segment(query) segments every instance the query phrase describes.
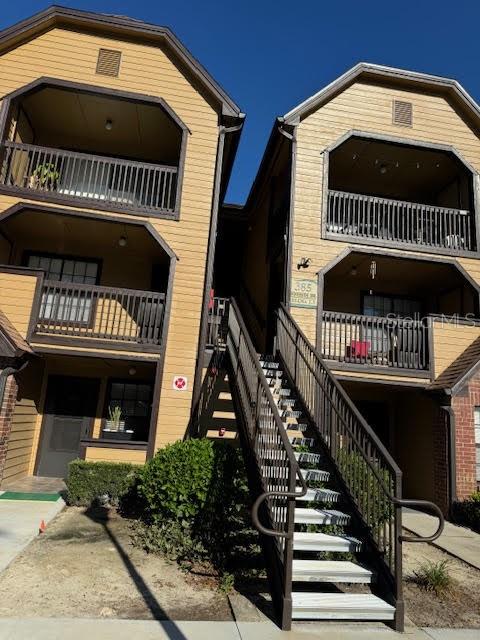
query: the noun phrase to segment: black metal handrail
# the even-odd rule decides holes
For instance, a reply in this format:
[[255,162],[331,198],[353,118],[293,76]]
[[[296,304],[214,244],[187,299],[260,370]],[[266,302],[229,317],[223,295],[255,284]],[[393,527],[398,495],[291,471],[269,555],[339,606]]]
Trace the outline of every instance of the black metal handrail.
[[217,346],[224,346],[226,342],[226,336],[228,329],[228,320],[229,298],[221,297],[215,297],[211,299],[211,303],[208,310],[208,326],[206,344],[207,348],[213,348]]
[[[264,543],[268,560],[267,564],[274,602],[280,615],[282,628],[289,628],[291,621],[291,585],[293,550],[294,516],[295,498],[305,495],[307,488],[271,392],[236,302],[232,300],[230,304],[227,340],[227,351],[230,359],[232,392],[237,414],[241,419],[257,479],[257,484],[261,489],[252,509],[252,519],[256,528],[266,536]],[[263,506],[261,518],[267,521],[267,526],[261,523],[260,510]],[[296,490],[297,478],[302,489]]]
[[65,199],[74,198],[100,203],[109,203],[121,208],[133,208],[143,210],[158,210],[169,213],[174,213],[176,204],[177,168],[175,167],[89,154],[9,141],[4,141],[3,146],[3,159],[0,171],[0,182],[4,185],[34,192],[48,192]]
[[463,250],[470,251],[476,249],[472,232],[472,218],[470,212],[465,210],[384,198],[342,191],[329,190],[326,227],[328,233],[352,237],[363,237],[454,250]]
[[423,320],[373,316],[332,311],[323,311],[322,316],[321,345],[323,358],[353,364],[375,365],[406,369],[428,370],[430,365],[429,350],[429,326]]
[[36,316],[35,335],[46,334],[79,338],[91,338],[103,340],[114,340],[131,343],[154,345],[159,345],[161,341],[165,302],[165,293],[63,282],[45,280],[43,284],[37,308],[32,311]]
[[[402,562],[402,523],[401,508],[414,503],[401,498],[402,474],[397,465],[376,434],[364,419],[314,347],[310,343],[283,305],[277,313],[277,331],[276,346],[286,371],[294,384],[311,422],[315,427],[335,467],[368,537],[396,607],[396,629],[403,629]],[[439,529],[430,540],[441,534],[443,517],[436,504],[424,502],[422,506],[434,509],[441,520]]]

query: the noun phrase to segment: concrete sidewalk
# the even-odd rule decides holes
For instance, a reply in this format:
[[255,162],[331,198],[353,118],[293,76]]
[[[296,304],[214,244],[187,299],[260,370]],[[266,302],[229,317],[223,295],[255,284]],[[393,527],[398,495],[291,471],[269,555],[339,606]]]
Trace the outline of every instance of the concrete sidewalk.
[[[47,524],[64,508],[65,503],[60,496],[56,502],[13,500],[0,500],[0,572],[4,570],[25,547],[38,535],[40,523],[43,519]],[[3,640],[1,633],[0,639]]]
[[[432,544],[476,568],[480,570],[480,535],[468,529],[453,524],[449,522],[445,522],[445,527],[440,537],[435,541]],[[427,536],[433,534],[437,528],[438,524],[438,518],[429,515],[422,512],[409,509],[402,509],[402,518],[404,528],[418,535]]]
[[295,624],[292,632],[281,632],[272,622],[257,622],[249,623],[188,621],[190,622],[128,620],[82,619],[0,619],[0,640],[83,640],[87,637],[91,640],[177,640],[394,640],[400,638],[407,640],[478,640],[480,630],[444,629],[408,629],[401,635],[381,625],[324,623]]

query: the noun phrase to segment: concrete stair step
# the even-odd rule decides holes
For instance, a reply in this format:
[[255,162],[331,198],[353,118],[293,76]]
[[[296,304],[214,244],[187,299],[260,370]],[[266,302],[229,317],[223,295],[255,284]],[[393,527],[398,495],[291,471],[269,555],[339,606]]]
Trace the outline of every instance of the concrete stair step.
[[337,510],[310,508],[302,508],[296,507],[294,515],[295,517],[295,524],[302,524],[325,525],[335,524],[340,525],[347,525],[350,520],[350,515],[349,515]]
[[[310,488],[305,495],[297,498],[297,500],[301,501],[312,502],[333,503],[338,502],[340,495],[338,492],[333,491],[329,489],[319,488]],[[328,472],[324,472],[328,475]]]
[[292,581],[320,582],[343,583],[349,583],[370,584],[372,581],[372,572],[364,567],[349,561],[335,561],[300,559],[294,559],[292,565]]
[[352,553],[361,551],[363,545],[362,541],[354,537],[343,535],[333,535],[320,532],[311,533],[309,532],[294,532],[293,545],[294,551],[307,551],[318,552],[322,551],[329,552],[350,552]]
[[297,460],[300,464],[305,463],[316,464],[321,462],[322,458],[321,454],[312,452],[295,451],[295,456]]
[[395,608],[380,598],[371,594],[292,592],[292,619],[341,620],[363,620],[390,621],[394,619]]
[[293,447],[302,446],[313,447],[315,444],[315,440],[312,438],[306,438],[295,436],[294,436],[290,438],[290,441]]

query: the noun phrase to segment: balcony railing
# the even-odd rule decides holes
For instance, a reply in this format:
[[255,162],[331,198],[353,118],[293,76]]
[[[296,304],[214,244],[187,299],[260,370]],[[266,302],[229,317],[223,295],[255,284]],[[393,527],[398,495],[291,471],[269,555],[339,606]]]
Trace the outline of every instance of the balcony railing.
[[36,315],[35,337],[43,335],[68,336],[77,339],[92,339],[114,341],[130,344],[151,345],[159,345],[161,341],[166,296],[162,293],[51,281],[44,281],[38,307],[33,311]]
[[429,370],[429,327],[421,320],[369,316],[327,311],[324,311],[322,325],[322,349],[324,358],[345,363],[406,369]]
[[328,194],[327,233],[355,238],[368,238],[399,243],[421,245],[426,248],[430,247],[461,251],[470,251],[475,249],[472,218],[469,211],[388,199],[345,192],[330,190]]
[[7,141],[3,143],[4,150],[0,176],[0,181],[3,185],[37,192],[50,193],[65,199],[76,198],[92,202],[112,204],[116,207],[151,211],[174,212],[176,203],[177,168],[173,167],[105,157]]
[[226,345],[226,337],[228,329],[229,298],[214,297],[211,301],[208,313],[208,330],[206,346],[210,348],[213,347]]

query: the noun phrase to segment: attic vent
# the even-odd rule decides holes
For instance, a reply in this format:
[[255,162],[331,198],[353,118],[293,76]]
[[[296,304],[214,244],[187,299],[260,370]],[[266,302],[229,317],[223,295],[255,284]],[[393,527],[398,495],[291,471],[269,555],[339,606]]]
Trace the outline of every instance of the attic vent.
[[101,48],[99,50],[96,71],[97,74],[114,77],[118,77],[121,58],[121,53],[120,51]]
[[399,125],[408,126],[412,126],[413,122],[413,106],[411,102],[402,101],[398,100],[393,100],[393,123]]

